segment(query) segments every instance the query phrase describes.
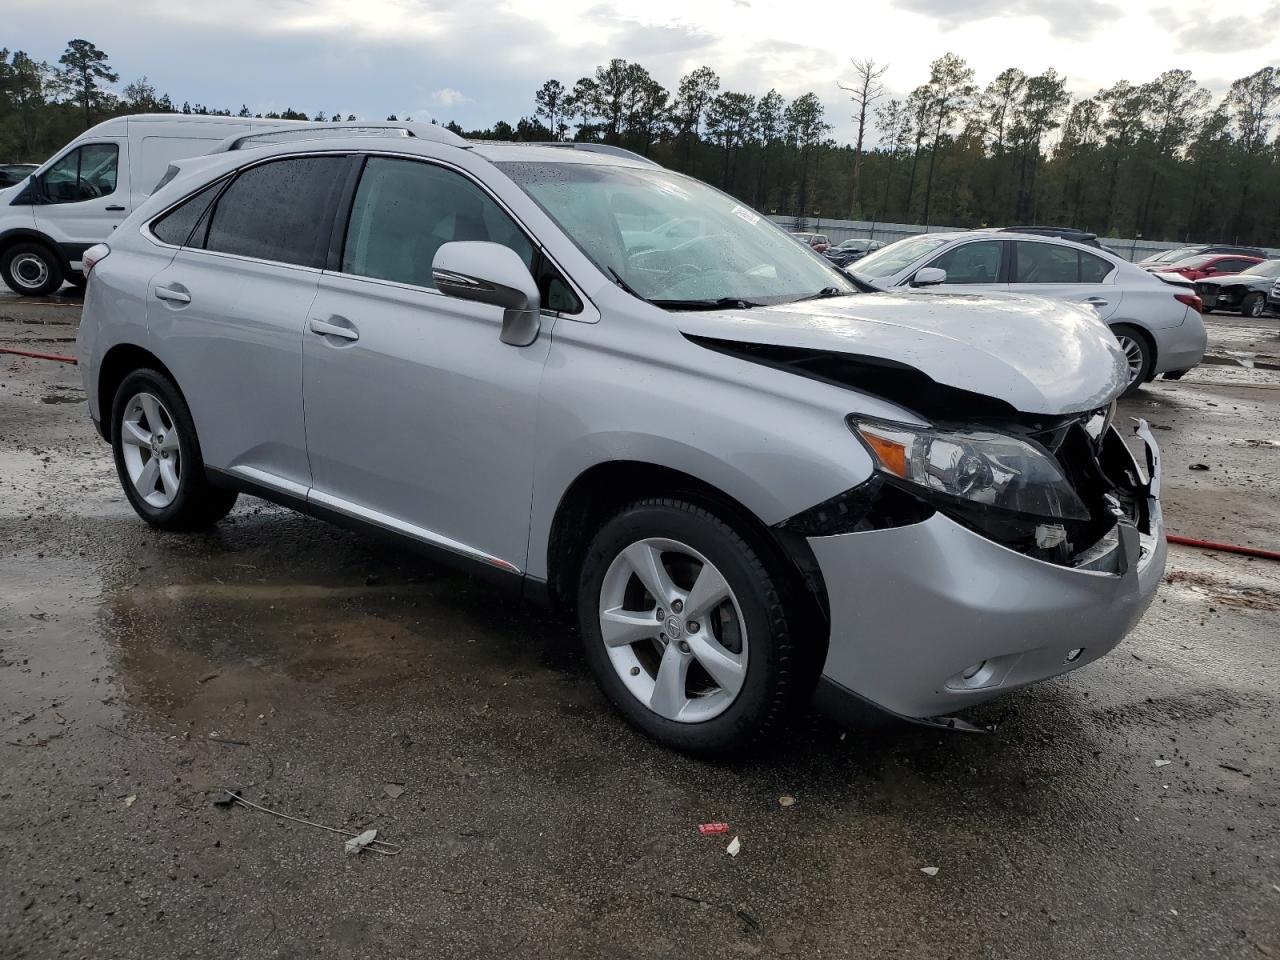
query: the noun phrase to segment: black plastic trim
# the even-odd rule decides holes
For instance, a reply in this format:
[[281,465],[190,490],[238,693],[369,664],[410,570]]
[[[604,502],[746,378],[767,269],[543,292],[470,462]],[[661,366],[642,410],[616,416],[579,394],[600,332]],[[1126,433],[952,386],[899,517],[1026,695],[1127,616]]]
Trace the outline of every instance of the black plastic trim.
[[839,725],[857,730],[893,730],[920,726],[969,733],[988,733],[989,731],[958,718],[948,717],[913,718],[896,713],[860,695],[823,674],[817,683],[812,699],[812,706]]

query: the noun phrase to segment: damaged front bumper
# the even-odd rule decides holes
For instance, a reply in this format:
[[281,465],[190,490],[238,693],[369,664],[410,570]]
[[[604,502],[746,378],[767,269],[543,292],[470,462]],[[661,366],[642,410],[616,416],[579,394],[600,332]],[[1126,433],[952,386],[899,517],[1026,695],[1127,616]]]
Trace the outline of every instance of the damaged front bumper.
[[1159,501],[1160,469],[1158,448],[1144,420],[1135,431],[1147,450],[1145,478],[1121,442],[1137,495],[1145,501],[1136,522],[1120,521],[1097,545],[1077,555],[1069,566],[1043,561],[996,543],[939,513],[907,526],[807,538],[827,588],[831,627],[828,653],[816,699],[820,707],[845,718],[865,716],[869,707],[910,719],[934,719],[1009,691],[1080,667],[1111,651],[1146,611],[1164,571],[1166,547]]

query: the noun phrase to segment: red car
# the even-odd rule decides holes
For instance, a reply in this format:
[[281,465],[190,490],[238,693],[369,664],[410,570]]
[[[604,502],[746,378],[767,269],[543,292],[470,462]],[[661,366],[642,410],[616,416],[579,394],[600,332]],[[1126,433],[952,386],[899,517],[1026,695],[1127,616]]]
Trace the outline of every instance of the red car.
[[1192,280],[1196,280],[1207,277],[1230,275],[1236,274],[1258,263],[1263,262],[1261,258],[1241,255],[1223,254],[1207,254],[1188,258],[1152,272],[1167,273],[1178,273]]

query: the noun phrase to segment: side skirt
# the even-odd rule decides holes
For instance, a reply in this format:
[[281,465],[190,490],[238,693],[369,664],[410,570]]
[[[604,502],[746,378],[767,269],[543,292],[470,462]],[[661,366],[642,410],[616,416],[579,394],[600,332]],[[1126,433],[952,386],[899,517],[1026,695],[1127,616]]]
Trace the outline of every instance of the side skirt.
[[420,555],[430,560],[492,584],[512,594],[539,601],[539,583],[545,593],[545,582],[516,572],[512,572],[424,541],[412,536],[307,500],[305,496],[280,490],[232,472],[206,466],[205,471],[209,482],[217,487],[236,490],[357,532]]

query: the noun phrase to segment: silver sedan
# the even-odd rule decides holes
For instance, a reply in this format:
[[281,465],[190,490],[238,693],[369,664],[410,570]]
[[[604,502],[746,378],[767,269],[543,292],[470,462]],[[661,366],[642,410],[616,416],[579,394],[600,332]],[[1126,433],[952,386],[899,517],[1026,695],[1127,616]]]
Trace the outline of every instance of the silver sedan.
[[882,290],[915,286],[954,293],[1004,292],[1039,296],[1089,305],[1111,328],[1129,360],[1130,380],[1126,395],[1160,374],[1175,380],[1201,362],[1207,342],[1199,298],[1190,284],[1164,280],[1104,250],[1054,238],[972,231],[921,235],[900,240],[860,260],[849,268],[849,273],[867,287]]

